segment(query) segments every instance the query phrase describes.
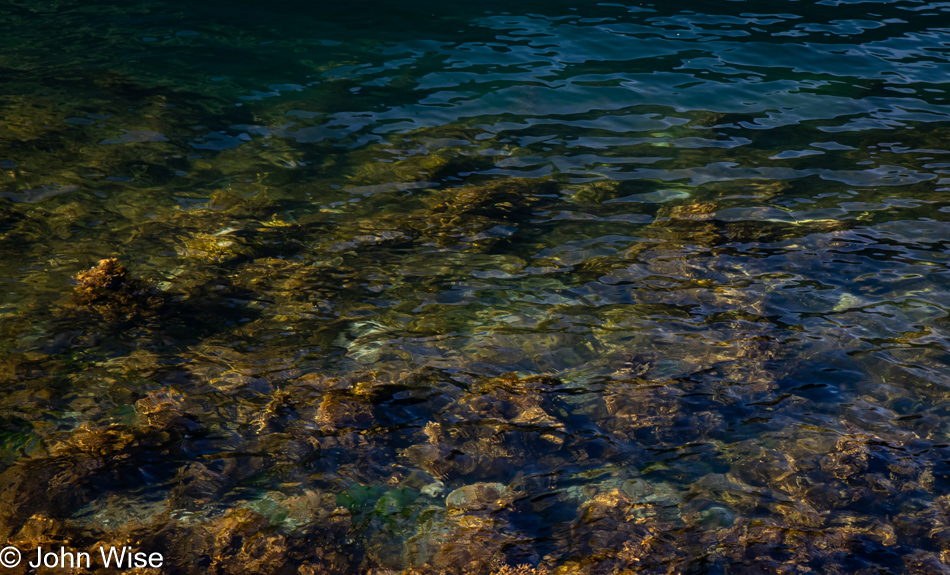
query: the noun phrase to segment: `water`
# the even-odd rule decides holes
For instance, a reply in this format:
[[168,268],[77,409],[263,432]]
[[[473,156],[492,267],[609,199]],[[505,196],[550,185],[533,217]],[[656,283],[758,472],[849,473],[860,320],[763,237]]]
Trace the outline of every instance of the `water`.
[[575,5],[566,2],[394,3],[192,2],[7,1],[0,6],[0,236],[0,359],[0,536],[24,550],[125,541],[165,555],[170,572],[375,573],[556,573],[950,573],[950,433],[948,308],[950,4],[924,1],[712,2]]

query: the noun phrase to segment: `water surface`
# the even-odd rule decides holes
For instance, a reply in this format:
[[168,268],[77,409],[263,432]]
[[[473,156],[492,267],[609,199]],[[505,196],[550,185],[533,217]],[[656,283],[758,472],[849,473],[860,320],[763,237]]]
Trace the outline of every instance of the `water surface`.
[[0,279],[5,287],[0,305],[0,535],[25,550],[60,544],[82,549],[117,540],[164,553],[171,573],[506,573],[507,566],[558,573],[950,573],[950,341],[948,337],[950,4],[924,1],[690,2],[646,4],[538,2],[316,4],[289,2],[10,2],[0,5]]

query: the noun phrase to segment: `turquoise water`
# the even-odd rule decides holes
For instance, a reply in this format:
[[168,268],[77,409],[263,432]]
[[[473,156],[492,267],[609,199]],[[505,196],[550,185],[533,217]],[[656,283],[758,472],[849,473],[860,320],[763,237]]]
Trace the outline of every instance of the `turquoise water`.
[[440,573],[580,573],[950,573],[950,342],[947,331],[950,246],[950,3],[826,0],[653,4],[538,2],[320,4],[289,2],[4,2],[0,8],[0,281],[0,536],[25,552],[60,545],[80,550],[120,541],[165,554],[167,573]]

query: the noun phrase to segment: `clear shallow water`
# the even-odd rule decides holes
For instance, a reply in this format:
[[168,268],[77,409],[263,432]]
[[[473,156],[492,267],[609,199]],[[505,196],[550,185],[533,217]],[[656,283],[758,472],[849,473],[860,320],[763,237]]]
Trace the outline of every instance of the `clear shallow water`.
[[[60,542],[80,549],[123,539],[164,553],[175,572],[399,573],[490,572],[521,563],[560,573],[939,573],[948,570],[948,251],[950,4],[824,1],[572,6],[568,3],[386,4],[328,7],[289,3],[5,3],[0,48],[0,173],[2,413],[0,534],[23,549]],[[96,285],[76,276],[110,256],[128,269]]]

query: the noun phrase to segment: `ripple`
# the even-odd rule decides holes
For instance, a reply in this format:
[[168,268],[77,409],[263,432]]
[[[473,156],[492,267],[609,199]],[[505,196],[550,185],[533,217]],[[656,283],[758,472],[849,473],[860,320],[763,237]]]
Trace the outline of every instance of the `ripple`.
[[[266,570],[264,562],[302,572],[509,573],[501,565],[546,566],[561,572],[777,572],[792,566],[838,572],[946,572],[950,357],[949,36],[946,2],[837,0],[799,4],[683,3],[642,6],[524,2],[303,5],[207,2],[176,6],[150,0],[117,5],[57,0],[45,5],[8,4],[0,60],[4,129],[0,137],[0,273],[6,290],[0,311],[1,537],[138,540],[187,573],[212,563],[222,573]],[[130,508],[165,510],[130,523]]]

